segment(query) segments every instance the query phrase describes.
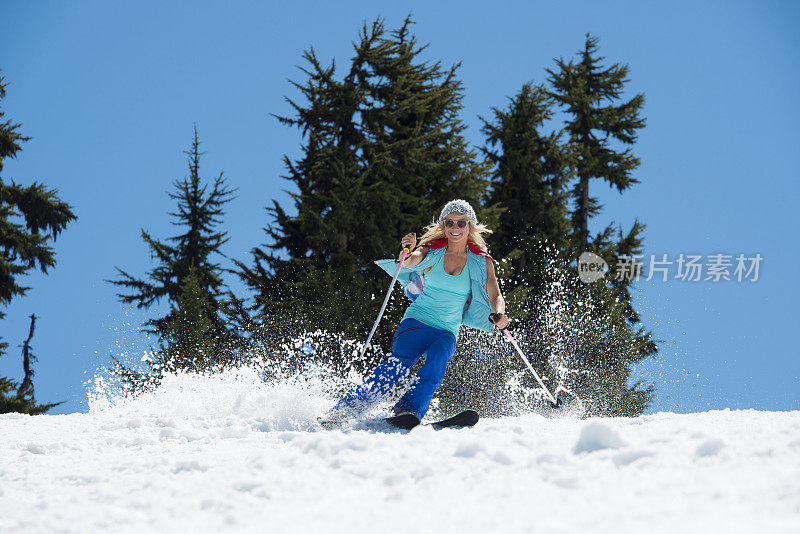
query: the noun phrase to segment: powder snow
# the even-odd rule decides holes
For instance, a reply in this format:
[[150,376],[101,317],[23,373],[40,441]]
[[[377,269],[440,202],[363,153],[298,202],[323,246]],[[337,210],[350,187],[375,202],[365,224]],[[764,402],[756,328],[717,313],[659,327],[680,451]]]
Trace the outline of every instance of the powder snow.
[[331,406],[332,398],[299,382],[263,383],[253,371],[242,369],[211,376],[185,375],[167,377],[157,390],[132,400],[94,399],[89,413],[31,416],[16,414],[0,415],[0,532],[344,532],[451,533],[479,532],[584,533],[800,533],[800,412],[716,411],[683,415],[662,413],[634,418],[555,418],[534,414],[481,420],[475,428],[437,430],[423,426],[407,432],[364,421],[343,430],[327,431],[317,426],[315,418]]

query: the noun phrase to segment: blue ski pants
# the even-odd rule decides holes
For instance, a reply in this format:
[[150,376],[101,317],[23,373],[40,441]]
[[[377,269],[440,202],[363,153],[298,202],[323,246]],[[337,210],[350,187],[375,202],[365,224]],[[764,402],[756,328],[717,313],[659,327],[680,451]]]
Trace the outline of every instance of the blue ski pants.
[[364,381],[363,385],[356,386],[344,395],[336,407],[353,407],[359,409],[367,409],[381,398],[399,381],[406,376],[419,359],[424,355],[426,360],[417,373],[416,379],[394,407],[395,411],[411,411],[422,419],[428,409],[435,392],[443,380],[447,365],[456,348],[456,338],[452,332],[431,327],[415,319],[408,318],[402,321],[398,328],[394,338],[391,357],[377,367]]

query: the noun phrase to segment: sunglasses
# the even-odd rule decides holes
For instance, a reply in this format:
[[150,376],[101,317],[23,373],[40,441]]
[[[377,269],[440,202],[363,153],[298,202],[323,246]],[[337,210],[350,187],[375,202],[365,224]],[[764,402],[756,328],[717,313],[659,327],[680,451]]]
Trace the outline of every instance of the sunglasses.
[[446,228],[451,228],[457,225],[458,227],[462,229],[466,227],[468,221],[464,220],[460,220],[444,219],[444,223]]

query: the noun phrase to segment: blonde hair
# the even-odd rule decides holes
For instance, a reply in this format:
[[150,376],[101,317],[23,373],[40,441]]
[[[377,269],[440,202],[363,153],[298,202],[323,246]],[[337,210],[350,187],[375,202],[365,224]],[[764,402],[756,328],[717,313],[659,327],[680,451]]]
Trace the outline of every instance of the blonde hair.
[[[465,214],[453,211],[450,214],[459,216],[469,223],[469,227],[468,240],[473,242],[477,246],[486,253],[488,253],[488,247],[483,236],[493,233],[490,229],[482,223],[471,223]],[[426,226],[424,234],[420,239],[419,246],[423,246],[427,243],[447,236],[444,230],[444,220],[438,222],[434,220],[430,224]]]

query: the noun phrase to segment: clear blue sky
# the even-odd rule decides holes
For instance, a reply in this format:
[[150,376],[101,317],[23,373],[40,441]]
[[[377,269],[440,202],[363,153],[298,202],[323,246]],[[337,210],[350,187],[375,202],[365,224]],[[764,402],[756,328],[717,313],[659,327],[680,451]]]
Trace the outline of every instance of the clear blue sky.
[[759,282],[639,282],[635,299],[645,322],[662,342],[659,358],[637,368],[637,374],[658,388],[652,411],[693,411],[719,408],[800,409],[800,350],[798,346],[798,204],[800,189],[796,159],[800,145],[800,4],[791,1],[749,2],[501,2],[358,2],[39,2],[7,1],[0,3],[0,65],[10,85],[2,107],[32,138],[15,161],[7,161],[3,176],[27,184],[36,179],[58,189],[79,215],[56,242],[58,265],[49,276],[31,275],[29,296],[14,301],[0,326],[11,350],[0,362],[0,375],[21,377],[19,350],[30,312],[41,316],[34,344],[39,357],[35,380],[38,401],[68,401],[52,413],[86,410],[83,383],[114,351],[138,360],[148,343],[137,331],[144,314],[119,304],[109,283],[116,265],[140,275],[153,266],[138,231],[143,227],[159,238],[172,235],[167,193],[172,181],[186,174],[184,155],[196,121],[205,152],[200,173],[209,178],[222,170],[239,192],[224,223],[231,238],[224,251],[231,257],[245,258],[250,248],[264,242],[265,207],[274,197],[286,204],[281,156],[298,154],[299,132],[279,125],[270,113],[289,114],[283,95],[297,96],[287,79],[300,79],[301,52],[313,45],[320,57],[345,66],[361,24],[382,14],[392,29],[413,12],[417,39],[430,45],[425,58],[449,65],[460,61],[465,93],[463,113],[470,143],[482,145],[478,115],[486,117],[529,81],[542,82],[555,57],[572,57],[581,47],[587,30],[600,37],[600,52],[610,61],[630,64],[630,92],[645,92],[647,126],[634,150],[643,163],[637,175],[641,182],[622,197],[600,184],[593,186],[607,206],[601,222],[614,219],[628,227],[637,216],[646,223],[646,254],[762,254]]

